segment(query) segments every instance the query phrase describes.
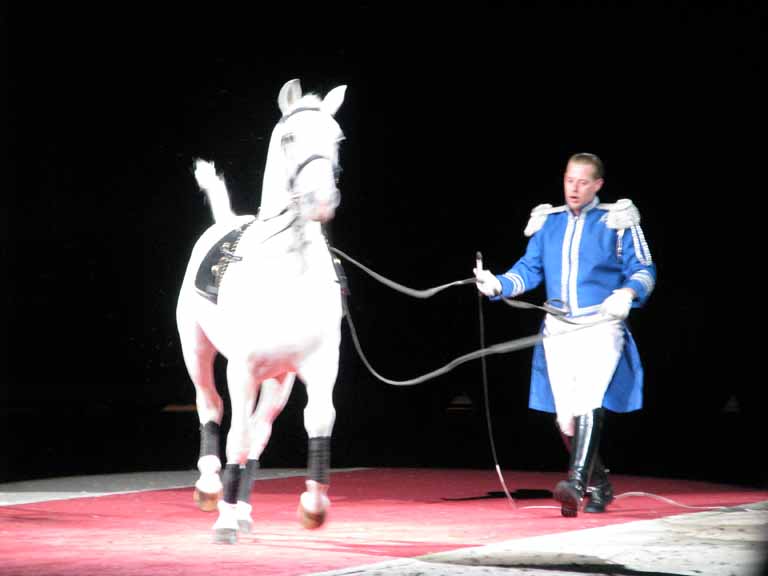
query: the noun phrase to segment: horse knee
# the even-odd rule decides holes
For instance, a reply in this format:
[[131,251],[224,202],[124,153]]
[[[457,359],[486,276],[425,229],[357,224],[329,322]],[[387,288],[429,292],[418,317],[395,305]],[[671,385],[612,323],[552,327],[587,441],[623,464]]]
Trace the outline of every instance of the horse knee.
[[249,436],[246,431],[242,431],[230,429],[227,439],[226,454],[228,463],[232,463],[245,464],[247,460],[251,444]]
[[250,440],[250,447],[249,458],[254,459],[258,459],[268,443],[271,436],[272,430],[271,422],[259,422],[251,427]]
[[310,438],[319,437],[331,436],[335,420],[335,409],[331,401],[320,403],[315,402],[308,404],[304,411],[304,421],[306,432]]

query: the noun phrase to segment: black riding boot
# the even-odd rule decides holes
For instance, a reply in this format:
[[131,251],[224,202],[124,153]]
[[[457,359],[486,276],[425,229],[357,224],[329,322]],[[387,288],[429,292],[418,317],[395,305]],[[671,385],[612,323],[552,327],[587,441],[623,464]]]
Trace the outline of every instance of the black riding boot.
[[584,508],[584,512],[591,513],[602,513],[606,511],[606,506],[614,500],[614,492],[607,475],[607,470],[602,463],[598,455],[595,459],[594,467],[588,489],[588,501]]
[[[584,512],[591,513],[602,513],[606,511],[606,506],[614,500],[614,492],[607,475],[608,471],[604,466],[598,453],[595,457],[591,478],[588,484],[587,491],[587,502],[584,508]],[[561,432],[561,436],[568,453],[571,454],[571,438]]]
[[554,490],[554,498],[561,503],[561,514],[566,517],[573,517],[577,516],[581,502],[587,491],[593,466],[597,455],[603,419],[603,408],[598,408],[586,414],[575,417],[575,432],[571,444],[571,450],[568,480],[559,482]]
[[[588,484],[587,491],[587,502],[584,508],[584,512],[591,513],[602,513],[606,511],[606,506],[614,500],[614,492],[607,475],[608,471],[602,462],[598,453],[595,457],[591,478]],[[561,436],[568,453],[571,454],[571,438],[561,432]]]

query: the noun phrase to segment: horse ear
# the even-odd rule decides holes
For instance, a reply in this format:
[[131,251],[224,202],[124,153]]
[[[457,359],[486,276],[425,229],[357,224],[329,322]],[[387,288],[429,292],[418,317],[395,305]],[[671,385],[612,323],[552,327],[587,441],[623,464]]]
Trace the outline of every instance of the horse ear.
[[323,110],[333,117],[343,102],[347,85],[341,85],[328,92],[321,105]]
[[286,82],[281,89],[278,96],[278,105],[283,115],[285,115],[292,105],[302,97],[302,91],[299,79],[293,79]]

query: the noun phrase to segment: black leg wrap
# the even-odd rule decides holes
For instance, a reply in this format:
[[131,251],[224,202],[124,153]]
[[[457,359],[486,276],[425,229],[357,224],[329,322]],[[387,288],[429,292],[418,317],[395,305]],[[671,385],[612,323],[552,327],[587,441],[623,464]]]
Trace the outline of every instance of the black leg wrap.
[[243,469],[242,468],[237,500],[249,503],[254,481],[256,480],[260,466],[259,460],[255,460],[249,459]]
[[220,452],[220,425],[212,420],[203,425],[200,426],[200,457],[211,455],[218,457]]
[[223,500],[230,504],[236,504],[240,483],[241,473],[239,464],[227,464],[224,468],[222,476],[223,490]]
[[322,484],[328,485],[330,478],[330,465],[331,437],[317,437],[309,439],[308,458],[308,478]]

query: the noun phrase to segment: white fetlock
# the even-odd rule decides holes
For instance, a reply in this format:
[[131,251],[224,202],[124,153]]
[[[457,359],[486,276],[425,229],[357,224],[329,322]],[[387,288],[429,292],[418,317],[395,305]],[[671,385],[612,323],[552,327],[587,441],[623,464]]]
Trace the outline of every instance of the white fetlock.
[[223,485],[220,477],[218,473],[209,473],[207,474],[202,474],[195,483],[195,488],[202,493],[211,494],[217,494],[223,490]]
[[330,506],[330,501],[326,494],[328,489],[328,485],[321,484],[311,480],[307,480],[306,483],[307,490],[301,494],[298,512],[299,519],[303,527],[310,529],[314,529],[318,528],[324,524],[326,517],[327,510]]
[[215,542],[219,543],[234,544],[237,540],[238,523],[237,518],[236,504],[231,504],[222,500],[218,502],[219,516],[213,527]]
[[300,502],[303,509],[309,513],[314,514],[318,514],[324,512],[330,505],[330,501],[326,494],[328,489],[328,485],[321,484],[312,480],[306,480],[306,486],[307,490],[303,492],[300,498]]
[[236,504],[232,504],[222,500],[218,502],[218,509],[219,515],[213,527],[214,530],[225,528],[233,529],[237,529],[237,515]]
[[253,520],[251,515],[252,507],[249,503],[239,500],[236,505],[236,517],[239,530],[244,533],[250,533],[252,528]]
[[201,456],[197,461],[197,469],[200,470],[200,475],[213,474],[218,474],[221,470],[221,461],[218,456],[214,456],[212,453],[207,456]]
[[193,494],[193,500],[201,510],[208,512],[214,511],[223,494],[223,486],[218,472],[209,472],[201,475],[195,483],[195,488]]
[[220,472],[222,466],[221,463],[220,458],[214,455],[205,455],[207,456],[200,457],[197,464],[198,469],[202,475],[217,474]]

